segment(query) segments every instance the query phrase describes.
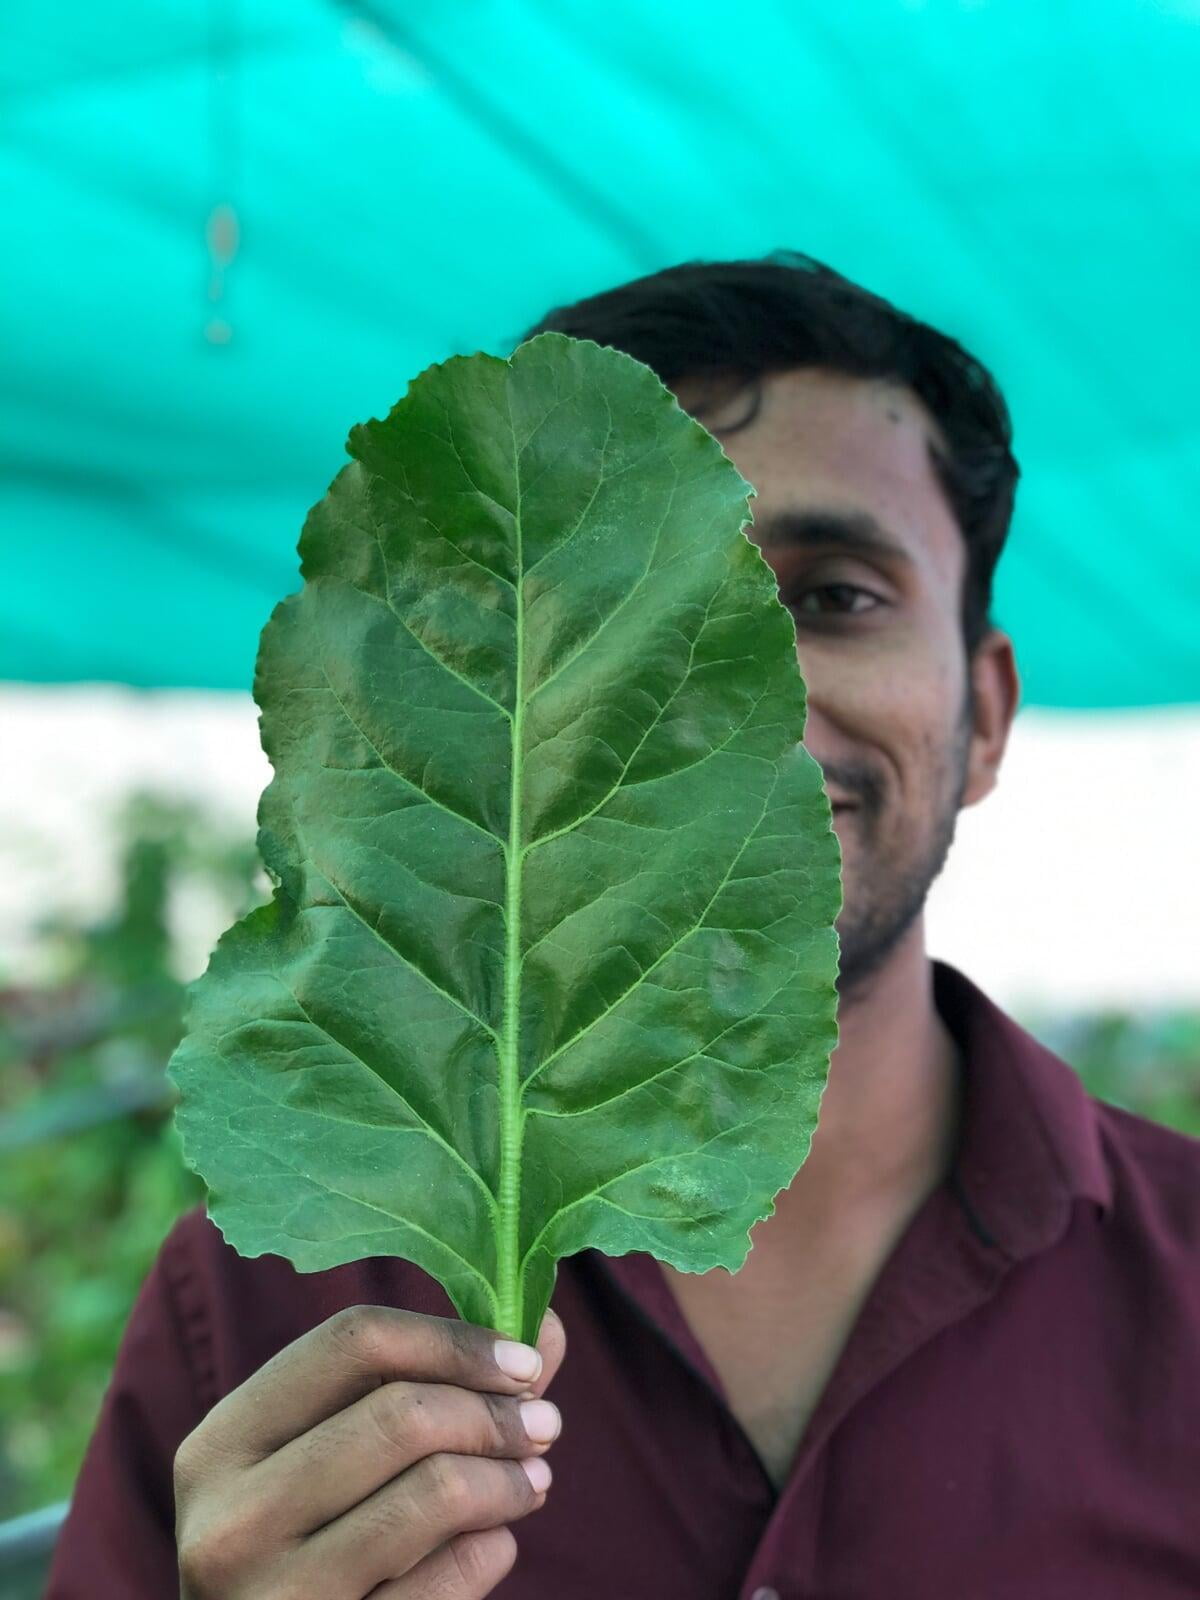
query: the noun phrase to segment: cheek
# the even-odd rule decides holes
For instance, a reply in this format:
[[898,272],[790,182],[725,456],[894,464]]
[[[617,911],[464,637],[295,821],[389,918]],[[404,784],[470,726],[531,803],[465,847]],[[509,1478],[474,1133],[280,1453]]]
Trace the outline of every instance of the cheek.
[[940,789],[953,749],[957,749],[962,687],[938,661],[908,655],[902,663],[882,663],[861,653],[844,652],[821,661],[811,649],[812,675],[805,673],[810,688],[809,719],[806,742],[828,761],[862,762],[880,775],[887,790],[904,805]]
[[797,627],[798,664],[809,688],[810,716],[827,724],[812,739],[829,756],[854,757],[891,768],[892,782],[903,777],[904,787],[923,787],[913,775],[929,768],[939,748],[956,740],[966,681],[966,663],[956,607],[933,585],[919,596],[912,594],[885,615],[882,625],[822,634]]
[[810,700],[840,723],[879,730],[935,726],[949,697],[949,676],[929,657],[907,652],[902,655],[870,649],[865,643],[854,648],[816,643],[797,650],[800,669],[808,686]]

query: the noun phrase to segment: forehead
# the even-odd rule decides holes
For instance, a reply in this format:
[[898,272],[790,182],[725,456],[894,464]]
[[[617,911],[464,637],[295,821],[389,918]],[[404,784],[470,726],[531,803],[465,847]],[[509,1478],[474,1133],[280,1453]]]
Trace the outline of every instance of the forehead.
[[931,442],[945,452],[946,440],[936,420],[915,393],[899,384],[809,368],[764,375],[758,414],[743,427],[736,426],[752,409],[753,391],[688,377],[674,385],[679,401],[715,433],[733,463],[758,491],[752,507],[757,524],[764,525],[773,510],[817,508],[869,514],[923,565],[956,583],[966,560],[962,537],[928,455]]

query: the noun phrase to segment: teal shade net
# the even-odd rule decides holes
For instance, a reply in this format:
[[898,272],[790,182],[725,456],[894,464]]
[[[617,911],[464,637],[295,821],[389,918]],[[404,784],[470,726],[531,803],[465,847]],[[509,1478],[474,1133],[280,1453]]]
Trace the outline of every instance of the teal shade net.
[[248,689],[259,631],[275,602],[298,585],[295,546],[303,516],[339,467],[349,425],[387,410],[428,363],[481,348],[502,353],[546,308],[684,260],[804,250],[958,337],[993,369],[1011,405],[1023,475],[1012,535],[998,574],[995,618],[1015,635],[1028,704],[1086,708],[1200,702],[1200,411],[1194,374],[1200,349],[1200,3],[1141,0],[843,0],[836,6],[694,0],[379,0],[371,5],[232,2],[39,6],[20,0],[0,20],[6,129],[0,160],[5,206],[0,678]]

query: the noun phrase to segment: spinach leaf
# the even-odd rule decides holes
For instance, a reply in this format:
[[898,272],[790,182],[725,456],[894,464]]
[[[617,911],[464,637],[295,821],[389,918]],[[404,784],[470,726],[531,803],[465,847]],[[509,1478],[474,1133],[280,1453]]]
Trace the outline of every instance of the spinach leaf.
[[261,799],[259,842],[275,897],[226,932],[190,997],[188,1031],[170,1065],[184,1156],[208,1183],[210,1217],[240,1254],[276,1253],[311,1272],[372,1255],[405,1256],[441,1281],[462,1317],[532,1342],[550,1297],[558,1258],[592,1246],[613,1255],[645,1250],[687,1272],[742,1265],[750,1234],[806,1156],[837,1032],[835,987],[841,859],[818,766],[800,745],[806,708],[792,625],[766,561],[744,533],[751,490],[710,436],[642,363],[590,342],[544,333],[505,359],[459,356],[420,375],[388,417],[351,431],[348,464],[307,519],[300,543],[304,588],[278,605],[262,635],[255,689],[274,778]]

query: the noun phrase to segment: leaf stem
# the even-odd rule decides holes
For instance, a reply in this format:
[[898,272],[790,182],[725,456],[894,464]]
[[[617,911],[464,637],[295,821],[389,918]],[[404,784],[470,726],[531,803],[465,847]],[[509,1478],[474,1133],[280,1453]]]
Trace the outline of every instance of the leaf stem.
[[523,678],[523,582],[519,497],[516,519],[516,678],[512,721],[510,827],[506,864],[506,940],[504,1025],[499,1055],[500,1138],[499,1207],[496,1219],[498,1331],[515,1341],[522,1338],[523,1302],[519,1256],[521,1146],[524,1114],[521,1098],[519,1047],[521,890],[523,869],[521,817],[524,691]]

